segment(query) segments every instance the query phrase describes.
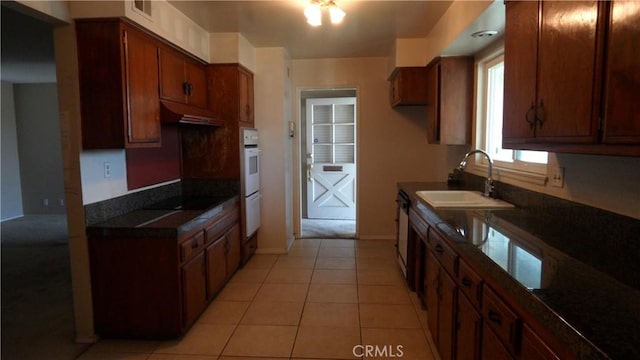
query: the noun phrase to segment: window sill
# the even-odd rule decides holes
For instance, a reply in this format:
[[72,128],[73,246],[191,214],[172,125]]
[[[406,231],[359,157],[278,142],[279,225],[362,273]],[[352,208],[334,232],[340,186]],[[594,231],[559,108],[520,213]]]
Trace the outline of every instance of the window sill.
[[[501,181],[505,179],[509,180],[513,180],[539,186],[545,186],[549,178],[544,174],[523,171],[493,166],[493,180]],[[483,164],[476,164],[473,168],[473,173],[482,176],[486,176],[488,170],[488,166]]]

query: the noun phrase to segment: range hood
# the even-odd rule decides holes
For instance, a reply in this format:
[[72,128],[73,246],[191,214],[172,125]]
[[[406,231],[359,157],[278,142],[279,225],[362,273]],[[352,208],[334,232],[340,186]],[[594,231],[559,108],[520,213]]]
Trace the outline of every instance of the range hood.
[[212,126],[222,126],[224,121],[215,119],[213,113],[208,110],[176,102],[160,100],[160,119],[163,124],[186,124]]

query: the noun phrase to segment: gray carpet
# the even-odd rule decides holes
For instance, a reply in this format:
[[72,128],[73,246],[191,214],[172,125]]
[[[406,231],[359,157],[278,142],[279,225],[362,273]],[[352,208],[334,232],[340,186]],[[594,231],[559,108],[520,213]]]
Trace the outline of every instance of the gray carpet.
[[334,238],[351,239],[355,238],[356,233],[355,226],[355,220],[335,220],[313,219],[302,219],[301,224],[301,231],[300,238]]
[[56,215],[35,215],[7,221],[0,223],[1,243],[2,338],[1,355],[2,360],[23,359],[76,359],[89,345],[74,343],[75,334],[72,301],[70,266],[66,220],[66,216]]

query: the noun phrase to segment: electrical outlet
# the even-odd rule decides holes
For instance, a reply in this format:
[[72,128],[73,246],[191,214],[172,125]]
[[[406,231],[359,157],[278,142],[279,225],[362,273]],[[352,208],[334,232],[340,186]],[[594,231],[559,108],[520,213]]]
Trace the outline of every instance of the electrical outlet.
[[62,207],[64,207],[65,204],[64,199],[58,199],[58,205]]
[[111,163],[109,162],[104,162],[104,178],[110,178],[111,176]]
[[43,206],[49,206],[49,199],[47,198],[43,198],[42,201]]
[[565,170],[563,167],[556,167],[552,173],[551,180],[551,186],[557,187],[559,188],[563,188],[564,184]]

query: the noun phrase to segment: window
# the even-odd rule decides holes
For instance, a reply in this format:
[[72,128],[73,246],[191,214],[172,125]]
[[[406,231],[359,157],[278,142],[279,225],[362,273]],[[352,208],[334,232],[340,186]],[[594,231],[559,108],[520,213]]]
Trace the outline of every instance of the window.
[[494,161],[494,165],[497,169],[512,170],[541,174],[546,174],[547,152],[503,149],[502,141],[504,79],[504,56],[500,54],[479,62],[478,73],[479,78],[478,99],[483,99],[479,106],[480,112],[478,118],[478,132],[480,136],[477,146],[485,148]]

